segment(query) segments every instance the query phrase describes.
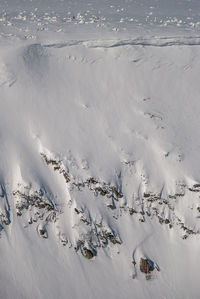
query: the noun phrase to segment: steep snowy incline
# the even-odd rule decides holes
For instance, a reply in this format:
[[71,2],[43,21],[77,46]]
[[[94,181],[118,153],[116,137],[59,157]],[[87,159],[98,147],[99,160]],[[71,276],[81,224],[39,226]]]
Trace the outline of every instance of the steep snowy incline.
[[[42,147],[46,148],[55,155],[67,159],[75,159],[77,166],[73,169],[68,165],[70,172],[77,174],[76,168],[80,168],[83,176],[95,176],[103,180],[115,183],[114,177],[118,177],[123,164],[129,162],[139,163],[139,172],[147,177],[150,185],[158,191],[163,190],[169,192],[168,185],[172,191],[178,179],[189,185],[198,182],[198,170],[200,166],[198,160],[198,155],[200,144],[195,132],[199,125],[199,98],[198,74],[199,68],[199,46],[187,46],[183,44],[158,48],[153,45],[158,41],[158,45],[162,42],[158,39],[152,43],[146,40],[147,48],[142,43],[137,45],[131,42],[117,42],[90,42],[59,44],[41,44],[19,43],[17,48],[13,51],[11,47],[4,47],[2,54],[1,84],[2,94],[1,124],[2,134],[10,143],[15,142],[10,148],[12,157],[20,158],[23,147],[27,147],[26,152],[40,152]],[[31,159],[27,155],[26,170],[32,165]],[[130,183],[138,188],[139,183]],[[83,161],[89,165],[84,168]],[[164,44],[168,45],[168,41],[164,40]]]
[[[91,41],[68,40],[57,43],[53,41],[32,43],[28,40],[15,39],[15,47],[11,38],[1,38],[0,87],[1,91],[0,130],[0,140],[1,162],[0,166],[1,190],[1,294],[2,298],[66,298],[67,291],[69,298],[131,298],[134,292],[134,298],[198,298],[198,248],[200,228],[199,218],[200,204],[199,150],[200,146],[198,135],[200,106],[199,101],[199,38],[167,38]],[[145,275],[141,272],[142,257],[153,263]]]
[[109,298],[142,299],[156,298],[197,299],[199,294],[200,191],[200,141],[198,137],[200,106],[199,102],[200,52],[200,39],[199,28],[200,2],[196,0],[168,1],[163,0],[121,1],[105,1],[1,0],[0,6],[0,224],[0,298],[5,299],[48,299],[95,299]]

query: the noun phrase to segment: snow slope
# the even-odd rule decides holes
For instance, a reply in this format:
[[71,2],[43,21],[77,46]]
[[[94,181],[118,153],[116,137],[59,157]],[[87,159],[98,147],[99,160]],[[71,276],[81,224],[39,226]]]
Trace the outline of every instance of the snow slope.
[[[199,101],[200,37],[198,33],[200,1],[101,1],[97,2],[75,1],[4,1],[0,3],[1,14],[0,23],[0,203],[0,226],[1,232],[0,245],[0,298],[6,299],[19,298],[98,298],[132,298],[136,299],[157,298],[195,299],[199,297],[198,270],[200,266],[199,257],[200,222],[200,163],[199,156],[200,142],[198,137],[200,106]],[[144,274],[140,270],[141,257],[153,262],[153,272]]]

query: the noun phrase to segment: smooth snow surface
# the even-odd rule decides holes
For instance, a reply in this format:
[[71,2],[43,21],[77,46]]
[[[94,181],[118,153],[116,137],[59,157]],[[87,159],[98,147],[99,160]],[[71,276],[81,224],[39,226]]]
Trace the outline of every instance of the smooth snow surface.
[[[0,210],[0,298],[5,299],[48,299],[100,299],[104,298],[113,299],[195,299],[199,298],[200,186],[200,141],[199,137],[200,119],[200,84],[200,2],[196,0],[89,1],[27,0],[1,0],[0,5]],[[140,258],[146,258],[154,263],[154,270],[148,274],[140,273]]]

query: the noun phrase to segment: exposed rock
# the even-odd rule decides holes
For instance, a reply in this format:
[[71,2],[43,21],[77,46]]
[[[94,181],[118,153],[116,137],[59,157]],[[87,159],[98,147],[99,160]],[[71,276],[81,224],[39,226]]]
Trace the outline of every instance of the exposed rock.
[[145,218],[139,218],[139,221],[143,223],[145,222]]
[[140,271],[143,273],[148,274],[154,270],[154,262],[149,259],[145,259],[141,258],[140,261]]
[[106,237],[111,243],[116,244],[121,244],[121,241],[118,239],[120,238],[118,238],[111,233],[106,233]]
[[165,224],[169,224],[170,223],[169,219],[165,219]]
[[159,272],[160,272],[160,268],[158,264],[155,263],[155,269]]
[[49,159],[45,154],[41,153],[41,155],[44,159],[47,165],[51,165],[55,167],[53,167],[54,169],[54,171],[59,171],[60,173],[61,174],[62,174],[67,184],[70,180],[68,173],[63,169],[61,169],[61,161],[58,161],[54,159]]
[[94,184],[94,185],[98,183],[95,179],[91,177],[90,180],[89,178],[87,182],[90,184]]
[[163,224],[164,220],[163,218],[158,215],[159,216],[157,216],[160,224]]
[[60,241],[63,246],[66,246],[68,244],[68,240],[67,239],[64,235],[60,234],[59,237]]
[[90,222],[86,217],[82,216],[81,216],[80,220],[87,225],[90,225],[91,224],[91,220]]
[[117,198],[122,198],[123,196],[123,194],[114,187],[112,187],[112,191]]
[[192,187],[196,188],[200,188],[200,184],[194,184],[194,186]]
[[144,192],[143,197],[146,198],[150,197],[150,193],[145,193]]
[[131,208],[129,208],[129,213],[130,215],[137,214],[137,211],[135,209]]
[[77,214],[80,214],[80,211],[76,208],[74,209]]
[[41,190],[33,192],[32,194],[27,194],[20,192],[22,191],[16,190],[18,191],[14,191],[13,194],[16,198],[18,198],[16,205],[16,209],[18,217],[19,216],[21,216],[21,212],[25,209],[27,210],[30,207],[35,207],[41,209],[45,209],[48,211],[54,210],[55,208],[53,204],[43,195]]
[[100,193],[101,196],[105,196],[108,192],[100,187],[97,187],[95,190]]
[[194,184],[192,188],[188,188],[190,191],[195,192],[200,192],[200,184]]
[[41,237],[45,238],[46,239],[48,237],[47,232],[45,229],[41,229],[41,227],[38,231]]
[[85,247],[83,247],[82,250],[84,256],[89,259],[92,259],[94,256],[93,252],[89,249]]
[[113,210],[115,209],[115,206],[111,204],[110,204],[108,205],[107,206],[107,207]]
[[[168,224],[170,229],[176,224],[180,229],[184,231],[186,238],[190,235],[200,233],[197,231],[193,231],[178,220],[178,218],[174,210],[175,203],[179,196],[183,196],[184,192],[177,192],[172,196],[167,196],[167,199],[163,199],[161,192],[154,193],[150,190],[146,191],[138,197],[133,197],[132,208],[129,208],[127,204],[128,200],[123,194],[121,190],[121,186],[114,186],[110,184],[92,177],[85,180],[77,179],[71,175],[63,162],[54,157],[50,158],[43,154],[42,155],[46,164],[51,166],[59,176],[63,176],[67,185],[72,192],[82,191],[91,192],[93,196],[100,197],[94,200],[103,201],[109,209],[114,210],[113,212],[108,210],[112,217],[116,219],[124,213],[129,213],[130,215],[137,214],[136,219],[141,222],[149,221],[155,217],[162,224]],[[24,215],[24,213],[28,213],[29,218],[28,223],[31,224],[37,222],[42,225],[40,231],[38,228],[38,233],[42,238],[47,238],[47,233],[43,228],[51,222],[55,222],[63,211],[56,204],[52,195],[48,194],[45,190],[40,189],[35,191],[25,185],[25,187],[13,192],[16,202],[15,201],[16,211],[18,216]],[[93,215],[85,204],[81,209],[75,199],[75,204],[72,209],[72,213],[76,214],[76,227],[78,228],[79,225],[84,227],[84,232],[79,236],[83,243],[79,246],[77,242],[72,243],[74,247],[81,251],[83,255],[90,259],[95,255],[96,250],[101,247],[104,248],[110,244],[121,244],[123,241],[116,230],[114,224],[111,228],[108,224],[96,224],[96,221],[93,217]],[[151,266],[147,261],[149,260],[144,260],[147,264],[146,269],[147,273],[151,272]],[[195,191],[200,189],[200,185],[196,184],[192,187]],[[65,246],[68,240],[59,240]],[[69,209],[72,205],[72,201],[69,201]],[[88,249],[85,244],[90,244]],[[200,211],[200,207],[197,207],[197,211]],[[121,202],[119,199],[125,197]],[[151,217],[149,220],[145,215]],[[186,188],[188,193],[188,187],[184,186]]]

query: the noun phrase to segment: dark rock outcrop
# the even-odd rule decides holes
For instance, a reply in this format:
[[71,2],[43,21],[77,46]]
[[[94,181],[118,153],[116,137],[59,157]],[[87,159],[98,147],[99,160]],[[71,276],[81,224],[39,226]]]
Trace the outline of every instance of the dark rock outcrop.
[[140,271],[143,273],[147,274],[151,273],[154,269],[154,262],[147,258],[145,259],[141,258],[140,261]]

